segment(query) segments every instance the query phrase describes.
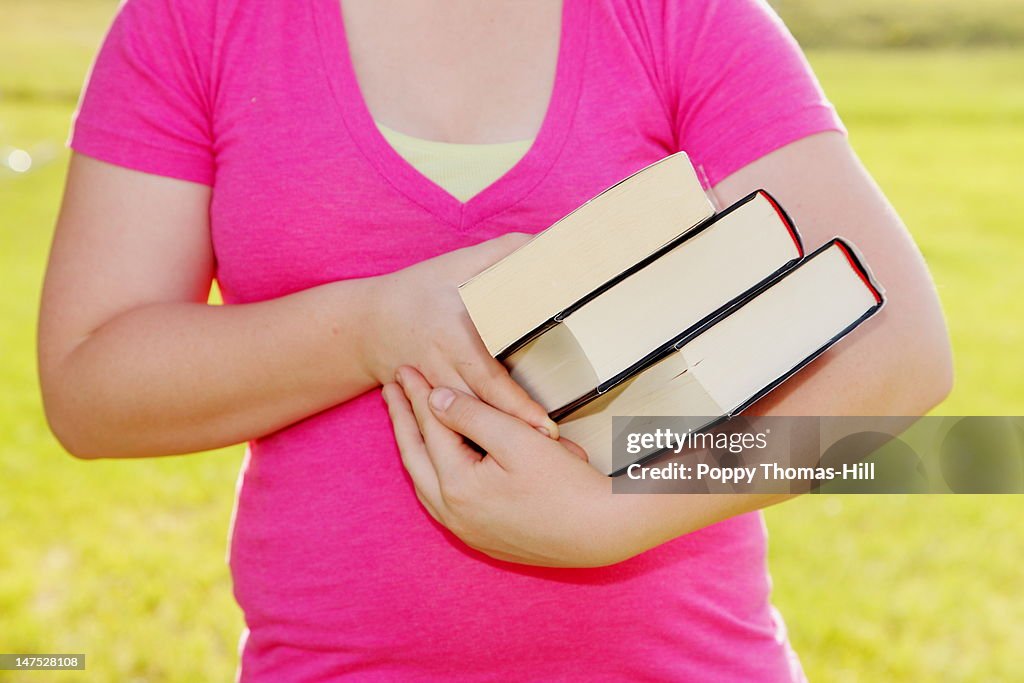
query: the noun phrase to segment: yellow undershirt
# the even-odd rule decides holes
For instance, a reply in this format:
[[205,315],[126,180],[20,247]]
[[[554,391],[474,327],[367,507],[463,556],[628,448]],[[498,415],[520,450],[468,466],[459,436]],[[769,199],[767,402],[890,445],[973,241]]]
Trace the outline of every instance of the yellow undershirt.
[[420,173],[461,201],[465,202],[496,181],[518,163],[531,147],[533,140],[527,140],[490,144],[469,144],[441,142],[414,137],[393,130],[377,123],[378,129],[394,150]]

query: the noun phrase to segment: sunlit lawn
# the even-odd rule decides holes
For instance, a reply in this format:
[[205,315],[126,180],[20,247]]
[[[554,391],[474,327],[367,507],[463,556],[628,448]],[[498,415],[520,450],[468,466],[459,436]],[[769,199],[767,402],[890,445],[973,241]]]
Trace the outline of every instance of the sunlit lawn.
[[[44,163],[22,177],[0,171],[0,530],[0,652],[87,652],[89,672],[17,680],[166,681],[232,680],[241,622],[224,562],[225,541],[240,450],[158,461],[78,463],[63,454],[45,428],[34,378],[33,325],[40,282],[66,158],[62,147],[75,90],[110,3],[50,2],[61,10],[42,22],[22,3],[0,0],[0,7],[23,28],[0,34],[0,117],[0,143],[34,150]],[[1024,214],[1024,50],[993,52],[812,54],[812,61],[849,126],[855,146],[910,226],[932,266],[954,334],[959,382],[943,413],[1024,414],[1024,298],[1024,234],[1019,217]],[[1020,569],[1024,545],[1019,529],[1024,503],[1017,498],[923,497],[825,497],[799,500],[768,512],[776,598],[811,678],[820,681],[1014,680],[1024,675],[1019,644],[1024,641],[1024,586]],[[0,671],[0,681],[16,679]]]
[[[1024,51],[976,53],[814,53],[811,58],[828,92],[845,118],[855,146],[908,224],[931,265],[947,314],[956,349],[957,389],[939,412],[949,414],[1024,414],[1024,268],[1024,238],[1020,218],[1024,203]],[[1010,681],[1024,678],[1024,662],[1018,649],[1024,635],[1024,583],[1020,569],[1024,538],[1020,531],[1024,502],[1021,498],[967,497],[846,496],[803,498],[767,512],[777,601],[811,678],[820,681]]]

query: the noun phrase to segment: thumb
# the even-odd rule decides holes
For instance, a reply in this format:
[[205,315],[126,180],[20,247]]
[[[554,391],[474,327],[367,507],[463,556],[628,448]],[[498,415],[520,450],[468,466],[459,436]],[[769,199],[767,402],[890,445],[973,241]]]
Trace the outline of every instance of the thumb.
[[464,392],[444,387],[438,387],[431,392],[428,402],[433,413],[443,425],[473,441],[494,457],[503,468],[516,465],[530,449],[550,440],[542,435],[531,425],[503,412]]

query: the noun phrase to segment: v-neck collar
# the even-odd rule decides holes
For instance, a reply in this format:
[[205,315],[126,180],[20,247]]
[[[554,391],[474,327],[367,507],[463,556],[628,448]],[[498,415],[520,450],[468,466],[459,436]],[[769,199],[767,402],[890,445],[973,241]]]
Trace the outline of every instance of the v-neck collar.
[[379,131],[366,104],[354,70],[342,15],[340,0],[311,0],[327,76],[336,102],[347,129],[360,151],[388,183],[411,201],[460,230],[467,231],[480,222],[506,210],[527,196],[543,179],[559,156],[569,132],[579,99],[588,30],[589,0],[564,0],[556,72],[552,91],[541,127],[533,143],[522,159],[506,173],[466,202],[461,201],[421,174],[394,150]]

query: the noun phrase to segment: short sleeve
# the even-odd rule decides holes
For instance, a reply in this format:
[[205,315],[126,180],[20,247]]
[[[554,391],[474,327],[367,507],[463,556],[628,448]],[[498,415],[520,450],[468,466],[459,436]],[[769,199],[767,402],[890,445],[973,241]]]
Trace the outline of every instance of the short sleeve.
[[802,51],[782,21],[764,0],[665,0],[677,7],[669,32],[670,63],[666,70],[673,82],[672,108],[679,147],[688,153],[711,186],[759,158],[791,142],[824,131],[846,132],[836,112],[825,96]]
[[196,44],[203,34],[194,17],[183,16],[173,0],[126,0],[116,16],[87,79],[73,123],[69,145],[75,151],[107,162],[140,171],[209,185],[213,185],[214,173],[209,97],[204,74],[209,71]]

